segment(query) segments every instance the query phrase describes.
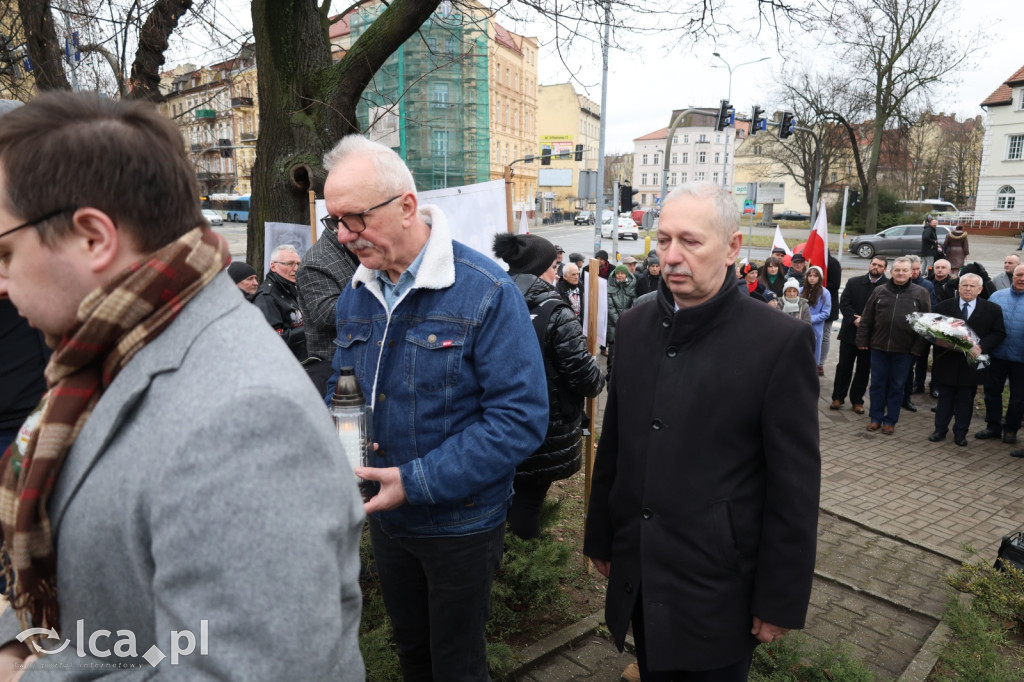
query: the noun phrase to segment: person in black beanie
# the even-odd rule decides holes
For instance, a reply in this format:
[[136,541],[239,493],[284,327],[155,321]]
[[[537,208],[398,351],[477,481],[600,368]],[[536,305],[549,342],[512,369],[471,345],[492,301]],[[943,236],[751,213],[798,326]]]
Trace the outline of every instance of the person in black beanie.
[[660,260],[655,256],[650,256],[646,259],[647,267],[645,272],[637,277],[635,290],[637,298],[652,291],[656,291],[661,280]]
[[251,302],[259,287],[259,283],[256,270],[246,263],[241,261],[234,261],[228,265],[227,270],[228,274],[247,300]]
[[581,325],[573,311],[554,289],[556,248],[544,238],[534,235],[497,234],[494,240],[494,254],[509,265],[509,273],[523,294],[529,308],[543,355],[549,400],[548,428],[542,445],[517,467],[514,483],[514,497],[508,517],[510,531],[526,540],[537,537],[540,531],[540,516],[545,496],[552,482],[566,478],[580,470],[582,459],[582,418],[584,397],[596,397],[604,387],[604,380],[595,358],[588,352]]

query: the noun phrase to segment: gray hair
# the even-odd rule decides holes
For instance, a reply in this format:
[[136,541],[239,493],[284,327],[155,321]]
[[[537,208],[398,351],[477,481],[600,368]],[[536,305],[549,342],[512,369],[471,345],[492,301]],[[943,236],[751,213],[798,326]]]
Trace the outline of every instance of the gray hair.
[[896,258],[892,261],[892,265],[894,268],[897,263],[905,263],[909,265],[912,269],[913,264],[910,258],[906,256],[901,256]]
[[959,278],[961,282],[967,280],[973,280],[977,286],[981,287],[984,283],[983,279],[980,275],[973,273],[965,273],[967,274],[962,274]]
[[1019,262],[1021,259],[1021,252],[1017,251],[1013,252],[1012,252],[1006,256],[1007,258],[1012,257],[1016,258]]
[[383,193],[408,192],[416,192],[415,180],[402,158],[391,148],[357,134],[352,134],[344,137],[329,151],[323,156],[323,166],[328,174],[336,165],[347,158],[355,156],[365,156],[370,158],[376,171],[374,186]]
[[277,246],[272,250],[271,255],[271,260],[272,262],[277,260],[282,252],[292,252],[298,255],[297,249],[293,246],[289,244],[282,244]]
[[910,260],[912,265],[919,264],[923,261],[919,255],[909,254],[904,257]]
[[734,233],[739,230],[740,222],[740,212],[735,200],[729,191],[717,184],[706,182],[695,182],[681,185],[667,195],[663,204],[662,211],[671,202],[687,197],[709,201],[713,211],[713,226],[721,238],[723,242],[727,242]]
[[940,263],[944,263],[947,267],[952,267],[950,262],[946,259],[939,259],[935,261],[934,260],[933,267],[934,269],[934,266]]
[[574,273],[579,274],[579,267],[571,262],[565,265],[564,264],[562,271],[563,275],[570,274]]

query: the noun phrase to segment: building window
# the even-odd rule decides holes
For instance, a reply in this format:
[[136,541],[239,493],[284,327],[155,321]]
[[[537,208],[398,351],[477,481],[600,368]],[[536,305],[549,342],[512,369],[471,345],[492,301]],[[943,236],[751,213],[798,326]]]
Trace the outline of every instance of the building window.
[[762,146],[760,145],[755,145],[753,148],[753,155],[758,156],[762,155]]
[[658,165],[660,156],[657,152],[653,156],[653,163],[654,165]]
[[700,134],[699,136],[699,140],[697,140],[701,143],[703,143],[707,142],[707,138],[706,134]]
[[674,188],[677,184],[677,174],[676,172],[672,172],[670,176],[670,185]]
[[1015,209],[1015,189],[1011,186],[1003,186],[998,191],[997,196],[996,209]]
[[678,162],[678,153],[672,153],[671,159],[671,163],[673,164],[677,164]]
[[1017,109],[1020,110],[1024,110],[1024,89],[1023,89],[1019,92],[1018,105]]
[[432,88],[432,106],[435,108],[447,108],[449,103],[449,84],[446,82],[434,82]]
[[834,171],[830,173],[830,183],[834,184],[838,182],[838,173]]
[[640,184],[642,185],[646,185],[647,183],[647,174],[642,172],[641,176],[641,180]]
[[1008,136],[1007,155],[1007,160],[1021,160],[1024,156],[1024,135],[1013,135]]
[[680,175],[680,182],[685,185],[688,181],[688,173],[686,172],[681,172]]
[[721,144],[721,136],[720,134],[716,134],[715,141],[716,144]]
[[697,163],[702,164],[706,163],[706,157],[707,155],[705,151],[698,151],[697,154],[697,160],[696,158]]
[[705,173],[703,172],[696,172],[695,175],[695,181],[700,182],[705,180]]
[[688,158],[688,152],[683,152],[681,155],[681,164],[685,164],[689,163]]
[[449,132],[446,130],[436,130],[432,132],[432,152],[434,156],[448,156],[448,148]]
[[721,163],[721,156],[720,152],[715,152],[714,155],[714,163],[716,164]]
[[641,197],[640,201],[641,205],[646,205],[647,201],[647,196],[644,192],[639,196]]
[[684,134],[683,137],[683,142],[684,144],[688,144],[689,142],[689,136],[688,134]]
[[654,185],[658,185],[659,183],[659,174],[655,172],[655,173],[652,174],[652,184]]
[[713,181],[716,185],[719,181],[719,174],[718,172],[714,172],[712,178]]
[[642,157],[642,163],[643,165],[647,165],[648,163],[648,156],[647,154],[643,154]]
[[678,144],[679,140],[677,135],[673,136],[673,144]]

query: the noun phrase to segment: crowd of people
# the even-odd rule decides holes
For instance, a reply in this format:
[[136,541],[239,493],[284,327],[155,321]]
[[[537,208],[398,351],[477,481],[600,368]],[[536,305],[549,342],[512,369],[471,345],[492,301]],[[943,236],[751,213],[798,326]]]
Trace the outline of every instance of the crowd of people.
[[[176,128],[150,105],[72,93],[47,93],[0,118],[0,330],[19,343],[17,365],[0,364],[19,389],[2,421],[0,560],[9,608],[0,618],[0,674],[30,671],[39,659],[40,632],[82,639],[81,623],[135,633],[122,662],[152,667],[146,653],[176,634],[209,623],[210,651],[182,654],[175,670],[186,679],[364,679],[359,647],[361,535],[366,525],[404,679],[487,680],[484,629],[507,531],[528,540],[540,534],[540,510],[551,484],[581,470],[586,400],[608,391],[582,548],[608,582],[605,619],[620,649],[631,626],[642,680],[745,680],[754,647],[804,625],[813,577],[820,471],[817,400],[833,322],[842,317],[832,410],[849,402],[859,415],[870,395],[868,430],[890,434],[929,370],[915,366],[930,345],[909,327],[905,314],[934,310],[969,323],[979,340],[966,354],[937,343],[930,372],[938,400],[932,439],[965,443],[974,391],[984,384],[987,425],[974,436],[1015,443],[1024,410],[1024,267],[1013,253],[996,279],[940,257],[925,278],[919,260],[872,258],[867,272],[843,283],[838,260],[819,265],[777,251],[763,263],[737,262],[742,241],[734,199],[723,187],[699,182],[674,189],[662,206],[655,248],[642,259],[595,254],[607,289],[607,373],[584,335],[590,289],[584,258],[535,235],[497,235],[488,255],[455,241],[443,210],[420,203],[411,171],[392,149],[358,135],[346,136],[324,156],[325,233],[302,257],[291,245],[273,248],[266,277],[231,256],[200,215],[196,183]],[[327,408],[341,376],[354,377],[372,414],[370,459],[353,468]],[[94,635],[44,659],[71,667],[104,663]],[[984,353],[992,358],[986,374],[969,363]],[[1003,415],[1002,388],[1008,380],[1011,400]],[[374,491],[361,499],[358,481]]]

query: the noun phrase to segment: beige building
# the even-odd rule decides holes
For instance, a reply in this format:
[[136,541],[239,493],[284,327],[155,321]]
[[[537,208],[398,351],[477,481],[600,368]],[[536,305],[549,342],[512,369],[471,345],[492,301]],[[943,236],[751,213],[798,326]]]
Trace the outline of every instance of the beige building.
[[[539,144],[533,153],[540,157],[546,148],[552,155],[550,166],[537,166],[541,170],[561,170],[561,173],[543,173],[559,180],[557,185],[541,185],[542,213],[547,214],[554,210],[572,213],[578,210],[594,206],[594,200],[588,201],[580,197],[580,170],[597,172],[600,128],[600,106],[585,96],[578,94],[570,82],[539,87],[538,118]],[[582,144],[582,161],[575,161],[575,149]],[[563,152],[571,153],[568,159],[556,158]]]
[[243,48],[243,54],[234,59],[200,68],[187,64],[162,74],[161,88],[168,98],[161,106],[165,114],[179,125],[203,194],[249,194],[251,190],[251,174],[256,152],[255,147],[258,130],[257,72],[251,50]]
[[[490,74],[488,92],[490,107],[489,128],[490,150],[490,179],[503,179],[505,166],[530,154],[537,154],[538,128],[538,43],[536,38],[524,37],[509,31],[496,22],[488,21],[488,69]],[[538,191],[538,160],[531,164],[520,162],[513,165],[513,209],[517,217],[521,211],[533,212]]]

